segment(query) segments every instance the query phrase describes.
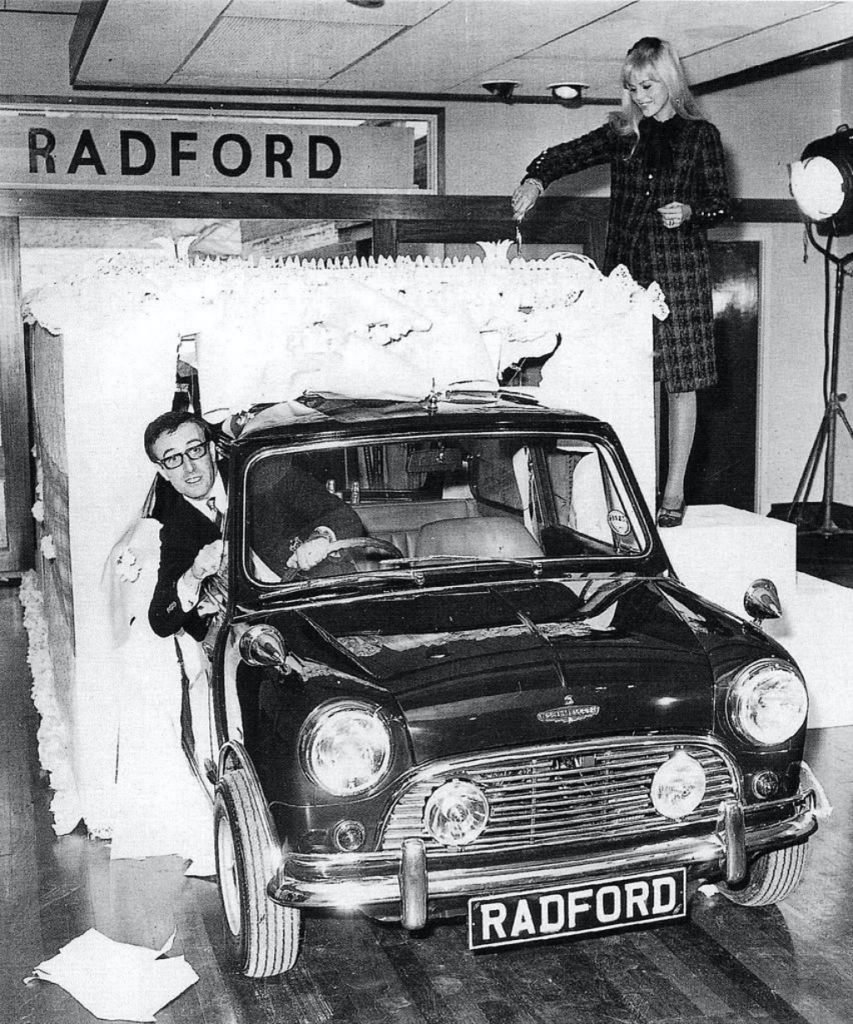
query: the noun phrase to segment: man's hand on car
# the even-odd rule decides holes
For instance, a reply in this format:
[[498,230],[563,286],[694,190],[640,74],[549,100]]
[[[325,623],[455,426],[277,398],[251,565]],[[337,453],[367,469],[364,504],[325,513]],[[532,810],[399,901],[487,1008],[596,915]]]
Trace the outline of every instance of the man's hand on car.
[[317,565],[325,559],[329,553],[334,536],[329,528],[315,531],[303,542],[297,546],[286,563],[287,567],[306,571]]
[[200,581],[216,573],[219,569],[222,560],[223,548],[223,542],[220,538],[202,547],[196,556],[191,567],[191,573],[195,580]]

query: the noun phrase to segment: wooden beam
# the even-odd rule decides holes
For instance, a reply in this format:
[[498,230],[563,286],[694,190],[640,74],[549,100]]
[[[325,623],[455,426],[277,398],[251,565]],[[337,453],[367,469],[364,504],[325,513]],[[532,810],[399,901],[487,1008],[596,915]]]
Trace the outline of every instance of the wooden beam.
[[383,256],[396,258],[397,254],[397,246],[398,242],[397,231],[398,221],[392,220],[375,219],[373,223],[373,242],[372,253],[374,257]]
[[32,564],[32,533],[28,406],[23,325],[21,318],[20,237],[18,218],[0,216],[0,418],[5,481],[5,505],[7,544],[0,548],[0,575],[17,575]]
[[853,36],[829,44],[783,57],[693,85],[692,92],[698,96],[705,95],[780,77],[804,69],[847,60],[853,55]]
[[[511,222],[509,196],[457,196],[414,194],[253,193],[126,191],[85,189],[6,189],[0,189],[0,216],[100,217],[262,219],[443,221],[454,230],[483,221]],[[544,196],[524,221],[525,231],[547,234],[553,221],[559,220],[568,225],[574,222],[606,219],[610,200],[597,197]],[[801,217],[793,199],[741,199],[734,202],[733,220],[743,222],[797,222]]]

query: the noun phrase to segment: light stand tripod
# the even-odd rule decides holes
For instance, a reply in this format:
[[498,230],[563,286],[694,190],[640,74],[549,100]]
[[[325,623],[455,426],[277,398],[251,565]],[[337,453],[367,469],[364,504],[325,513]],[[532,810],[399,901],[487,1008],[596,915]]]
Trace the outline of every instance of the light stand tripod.
[[[800,534],[817,534],[827,538],[835,536],[853,534],[853,528],[838,526],[833,518],[833,497],[834,493],[837,422],[840,418],[852,440],[853,430],[842,405],[847,396],[838,392],[838,373],[843,286],[847,265],[853,261],[853,252],[840,257],[831,253],[829,248],[817,244],[810,223],[806,227],[811,244],[835,267],[834,321],[829,356],[829,377],[824,414],[786,518],[797,523]],[[807,501],[816,473],[821,454],[824,454],[824,487],[819,521],[803,527],[803,507]]]

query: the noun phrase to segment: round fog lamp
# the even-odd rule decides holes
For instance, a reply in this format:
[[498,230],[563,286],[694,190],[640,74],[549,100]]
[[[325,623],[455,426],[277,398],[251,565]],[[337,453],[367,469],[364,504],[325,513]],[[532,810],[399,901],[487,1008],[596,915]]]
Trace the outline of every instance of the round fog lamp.
[[336,824],[332,832],[332,842],[336,849],[346,853],[356,852],[363,846],[366,835],[365,827],[361,822],[353,820],[343,820]]
[[778,776],[772,771],[766,770],[758,773],[754,776],[752,783],[753,792],[760,798],[767,799],[771,797],[777,792],[779,784]]
[[706,788],[706,779],[704,770],[699,762],[680,748],[656,772],[652,781],[651,796],[654,807],[661,815],[674,820],[682,819],[694,811],[702,801]]
[[441,845],[454,847],[470,845],[481,835],[487,824],[489,815],[489,806],[486,796],[479,787],[468,781],[455,779],[442,784],[430,796],[425,807],[424,822],[428,833]]

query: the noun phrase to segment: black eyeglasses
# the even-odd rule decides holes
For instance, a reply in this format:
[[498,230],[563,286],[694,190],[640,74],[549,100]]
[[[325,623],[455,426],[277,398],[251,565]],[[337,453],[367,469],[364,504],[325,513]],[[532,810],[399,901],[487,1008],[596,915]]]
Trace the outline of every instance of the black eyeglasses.
[[170,454],[157,462],[165,468],[171,470],[178,468],[183,464],[185,456],[192,461],[197,461],[208,454],[208,447],[207,442],[199,442],[192,445],[182,453]]

